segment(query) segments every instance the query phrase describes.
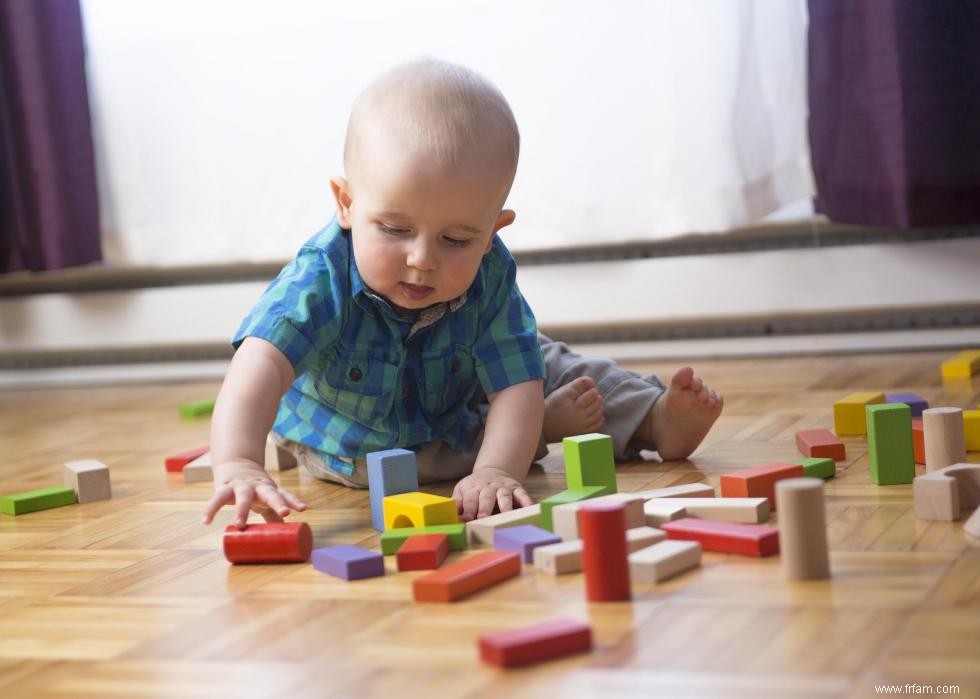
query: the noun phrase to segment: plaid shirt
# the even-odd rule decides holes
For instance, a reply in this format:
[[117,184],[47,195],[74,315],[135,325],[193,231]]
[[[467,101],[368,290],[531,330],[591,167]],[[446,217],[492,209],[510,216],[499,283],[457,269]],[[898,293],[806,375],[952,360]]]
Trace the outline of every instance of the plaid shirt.
[[231,342],[236,349],[247,336],[261,337],[275,345],[293,364],[297,377],[280,403],[273,431],[316,450],[333,469],[348,476],[354,470],[349,460],[371,452],[400,447],[414,450],[434,440],[443,440],[456,451],[466,451],[482,423],[470,403],[479,385],[488,394],[518,383],[544,378],[545,370],[533,315],[516,284],[516,264],[500,238],[495,238],[490,252],[484,256],[474,281],[462,297],[406,316],[364,285],[354,262],[349,233],[334,220],[310,239],[270,285],[240,327]]

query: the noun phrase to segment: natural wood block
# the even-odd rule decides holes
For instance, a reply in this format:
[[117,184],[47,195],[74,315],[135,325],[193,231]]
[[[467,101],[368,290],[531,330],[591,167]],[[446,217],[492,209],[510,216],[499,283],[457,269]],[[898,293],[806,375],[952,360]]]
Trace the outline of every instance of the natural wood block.
[[648,500],[656,498],[675,498],[680,497],[684,498],[699,497],[715,497],[715,491],[713,487],[704,483],[694,483],[632,492],[628,494],[635,496],[640,497],[644,500]]
[[393,449],[366,454],[372,524],[377,531],[384,531],[385,525],[383,499],[387,496],[418,491],[419,487],[415,452],[403,449]]
[[182,473],[186,483],[212,481],[214,480],[210,451],[207,452],[185,466]]
[[454,499],[427,493],[417,492],[411,492],[382,497],[384,516],[385,529],[395,529],[403,527],[425,527],[442,524],[450,524],[458,522],[458,513],[456,503]]
[[963,411],[955,407],[939,407],[929,409],[923,412],[923,429],[926,472],[942,469],[948,466],[966,461]]
[[838,437],[828,430],[823,428],[797,431],[795,437],[797,447],[802,454],[807,457],[825,457],[840,461],[846,458],[845,446]]
[[964,434],[965,450],[971,452],[980,451],[980,410],[963,410],[964,426]]
[[963,350],[941,364],[941,373],[943,379],[967,379],[980,371],[980,349]]
[[481,658],[487,663],[500,667],[513,667],[565,656],[590,650],[592,646],[592,635],[591,628],[583,622],[565,619],[520,628],[482,635],[478,640]]
[[585,578],[587,600],[593,602],[618,601],[629,600],[631,596],[629,570],[627,558],[625,505],[621,502],[592,500],[583,504],[578,512],[580,533],[583,544],[582,561]]
[[913,448],[913,459],[916,464],[925,465],[924,429],[922,418],[913,418],[911,422],[912,426]]
[[662,523],[688,517],[686,508],[682,505],[672,503],[675,498],[665,498],[647,500],[644,504],[644,516],[647,525],[651,527],[659,527]]
[[606,488],[606,492],[610,494],[617,492],[614,454],[612,438],[603,434],[593,433],[578,436],[568,437],[563,440],[563,448],[566,476],[566,482],[568,490],[580,490],[588,486],[601,486]]
[[670,539],[698,541],[706,551],[711,551],[761,557],[779,553],[779,544],[778,529],[764,525],[721,522],[691,518],[686,518],[660,525]]
[[399,571],[427,570],[438,568],[446,557],[450,549],[449,538],[444,534],[421,534],[409,537],[399,549],[396,554],[396,563]]
[[348,581],[383,576],[385,572],[383,556],[379,553],[362,547],[351,545],[338,545],[329,547],[321,548],[312,551],[312,565],[317,570]]
[[883,403],[885,399],[882,392],[855,392],[834,403],[833,407],[835,431],[838,436],[853,435],[866,435],[866,422],[865,407],[869,404]]
[[233,564],[254,563],[295,563],[308,561],[311,553],[313,541],[312,532],[308,524],[304,522],[271,523],[249,524],[244,530],[240,530],[234,525],[227,525],[223,539],[223,549],[226,559]]
[[538,524],[540,515],[540,502],[535,504],[490,516],[469,521],[465,524],[468,541],[472,543],[481,543],[489,545],[493,544],[494,531],[499,528],[527,524]]
[[601,502],[622,503],[625,509],[626,528],[630,529],[647,525],[643,508],[644,500],[641,496],[631,493],[616,493],[609,495],[605,495],[580,502],[562,505],[554,508],[552,514],[554,532],[564,540],[579,539],[579,522],[578,513],[583,505],[593,502]]
[[83,503],[111,499],[111,485],[110,474],[108,466],[96,460],[81,460],[65,463],[64,468],[64,486],[75,489],[78,503]]
[[701,561],[702,547],[698,541],[666,540],[630,554],[628,558],[631,578],[634,582],[647,583],[659,583],[687,570],[699,566]]
[[546,498],[540,502],[541,512],[539,523],[539,527],[553,532],[552,509],[557,506],[578,502],[597,497],[607,492],[605,486],[587,486],[576,490],[565,490]]
[[383,554],[388,555],[395,554],[408,538],[422,534],[443,534],[447,536],[450,550],[464,550],[467,546],[466,524],[458,522],[457,523],[418,528],[408,528],[390,529],[381,533],[380,540],[380,547]]
[[781,479],[803,477],[805,472],[800,464],[780,463],[772,463],[727,474],[723,474],[720,479],[721,492],[723,497],[765,497],[769,500],[770,510],[774,511],[776,507],[775,498],[775,483]]
[[779,519],[778,524],[781,561],[785,577],[790,580],[808,580],[829,578],[830,574],[823,481],[816,478],[785,479],[776,484],[776,495],[779,506]]
[[929,408],[928,402],[923,398],[914,393],[886,393],[885,398],[885,403],[903,403],[909,406],[913,418],[920,417],[923,411]]
[[867,435],[870,478],[877,485],[911,484],[915,476],[910,408],[902,403],[868,405],[866,409],[867,417]]
[[523,563],[531,563],[535,548],[556,543],[560,543],[561,539],[554,533],[532,524],[497,529],[494,534],[494,549],[499,550],[518,552]]
[[826,479],[833,478],[836,474],[836,465],[834,460],[830,458],[804,458],[798,462],[803,468],[806,477],[814,477]]
[[15,516],[32,512],[75,504],[78,499],[74,488],[57,486],[10,494],[0,496],[0,512],[8,515]]
[[980,507],[978,507],[964,524],[964,532],[974,537],[980,538]]
[[180,472],[189,463],[209,451],[209,445],[201,447],[170,456],[165,459],[165,468],[167,472]]
[[442,602],[452,602],[498,583],[506,579],[520,574],[521,562],[518,554],[504,551],[485,551],[445,566],[438,571],[416,578],[413,582],[413,593],[415,601]]
[[[562,542],[534,548],[533,561],[536,568],[553,575],[558,575],[575,572],[582,570],[582,557],[583,543],[581,539]],[[627,551],[631,552],[648,547],[658,542],[666,539],[666,534],[661,530],[648,526],[644,526],[626,530]]]
[[980,464],[959,463],[916,477],[913,483],[913,495],[916,518],[927,520],[948,521],[958,520],[962,515],[962,510],[980,506]]
[[[765,497],[753,497],[747,498],[723,497],[721,498],[673,498],[665,500],[649,500],[644,505],[644,512],[650,511],[656,515],[659,507],[664,504],[674,503],[682,506],[686,511],[689,517],[719,521],[754,523],[767,522],[770,518],[769,500]],[[648,519],[647,524],[651,526],[656,526]]]
[[271,471],[280,472],[290,470],[297,467],[298,463],[294,454],[288,449],[277,444],[271,432],[269,433],[266,440],[265,461],[264,466],[267,471]]

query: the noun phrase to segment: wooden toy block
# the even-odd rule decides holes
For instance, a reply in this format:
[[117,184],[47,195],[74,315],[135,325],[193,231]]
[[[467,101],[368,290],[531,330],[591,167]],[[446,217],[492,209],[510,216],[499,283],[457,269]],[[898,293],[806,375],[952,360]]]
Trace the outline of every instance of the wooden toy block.
[[721,492],[723,497],[768,497],[771,512],[776,509],[774,484],[779,480],[804,476],[803,465],[786,463],[773,463],[741,470],[737,472],[722,475],[720,479]]
[[186,465],[182,471],[185,482],[196,482],[213,481],[213,472],[210,452],[207,452]]
[[[719,521],[750,523],[767,522],[770,518],[769,500],[765,497],[736,498],[723,497],[721,498],[673,498],[665,500],[649,500],[644,505],[644,513],[649,509],[655,513],[661,504],[674,503],[683,506],[689,517]],[[647,525],[653,526],[648,519]]]
[[915,464],[925,465],[925,455],[923,418],[913,418],[911,422],[912,427],[913,449],[913,457]]
[[424,527],[442,524],[450,524],[458,522],[457,506],[454,499],[427,493],[417,492],[410,492],[382,497],[385,529],[395,529],[403,527]]
[[702,546],[698,541],[666,540],[630,554],[628,558],[631,580],[643,583],[659,583],[689,569],[699,566],[701,562]]
[[77,498],[75,488],[56,486],[0,496],[0,512],[7,515],[15,516],[41,510],[76,504]]
[[779,539],[781,560],[784,576],[790,580],[809,580],[830,578],[823,480],[815,478],[799,478],[780,481],[776,486],[776,496],[779,503]]
[[464,550],[467,546],[466,524],[462,523],[449,524],[418,528],[406,528],[392,529],[382,532],[380,539],[380,547],[384,555],[391,555],[396,553],[407,539],[413,536],[429,534],[445,534],[448,539],[450,550]]
[[561,542],[560,538],[551,532],[531,524],[498,529],[494,534],[494,546],[495,550],[513,551],[518,553],[524,563],[531,563],[533,556],[533,550],[538,547]]
[[853,435],[866,435],[866,424],[865,407],[869,404],[884,403],[884,394],[880,392],[855,392],[834,403],[833,407],[835,431],[838,436]]
[[311,553],[313,541],[312,532],[308,524],[304,522],[292,522],[290,523],[271,523],[249,524],[244,530],[240,530],[234,525],[227,525],[223,539],[223,549],[226,559],[233,564],[258,563],[295,563],[308,561]]
[[264,466],[267,471],[283,472],[297,467],[298,463],[294,454],[288,449],[278,444],[275,440],[271,432],[267,435]]
[[823,428],[797,431],[795,437],[797,448],[806,457],[824,457],[840,461],[846,458],[845,446],[838,437],[828,430]]
[[920,417],[923,411],[929,408],[928,402],[923,398],[914,393],[886,393],[885,398],[885,403],[903,403],[909,406],[913,418]]
[[972,514],[964,524],[964,532],[974,537],[980,538],[980,507],[978,507],[976,511]]
[[563,448],[567,488],[571,490],[580,490],[587,486],[604,486],[608,495],[617,492],[613,445],[611,436],[595,433],[577,436],[568,437],[563,440]]
[[827,479],[832,478],[836,475],[836,465],[834,459],[828,458],[804,458],[798,462],[803,467],[805,476]]
[[483,661],[499,667],[512,667],[589,651],[592,646],[592,635],[591,628],[583,622],[565,619],[521,628],[482,635],[478,640],[479,651]]
[[416,458],[415,453],[404,449],[392,449],[384,451],[374,452],[366,454],[372,523],[373,528],[382,532],[385,528],[383,498],[387,496],[418,491],[419,487],[418,480]]
[[541,501],[541,513],[539,524],[541,528],[551,531],[553,530],[552,513],[552,509],[557,506],[575,502],[579,502],[606,494],[606,488],[603,486],[589,486],[576,490],[567,490],[560,492]]
[[214,399],[207,399],[205,400],[193,401],[182,404],[179,409],[180,416],[184,419],[193,419],[199,417],[212,415],[216,400]]
[[469,543],[481,543],[489,545],[493,544],[494,530],[501,528],[529,524],[538,524],[540,515],[540,502],[533,505],[469,521],[465,524]]
[[413,582],[413,596],[416,601],[441,602],[453,602],[521,573],[521,560],[517,553],[502,551],[485,551],[445,566],[437,571],[416,578]]
[[111,499],[111,488],[110,473],[107,465],[96,460],[80,460],[64,464],[64,486],[75,489],[78,503],[83,503]]
[[[535,548],[533,554],[533,561],[536,568],[553,575],[560,575],[568,573],[582,571],[582,559],[583,543],[581,539],[574,540],[552,544]],[[650,546],[666,539],[666,534],[661,530],[648,526],[626,529],[627,552],[633,552]]]
[[350,545],[338,545],[312,550],[312,566],[317,570],[345,580],[354,580],[381,576],[385,574],[384,560],[381,554],[358,546]]
[[698,541],[706,551],[711,551],[761,557],[779,553],[779,540],[778,529],[764,525],[721,522],[691,518],[686,518],[661,525],[661,529],[666,532],[669,539],[689,540]]
[[963,410],[964,426],[964,439],[966,451],[980,451],[980,410]]
[[592,500],[583,504],[578,511],[579,525],[583,547],[582,562],[585,578],[587,599],[592,602],[621,601],[632,599],[627,558],[625,505],[621,502]]
[[664,499],[653,499],[649,500],[644,503],[644,514],[647,525],[651,527],[659,527],[662,523],[687,517],[687,510],[683,505],[671,504],[674,498],[668,498]]
[[871,480],[877,485],[890,485],[911,483],[915,477],[910,409],[905,403],[867,405],[867,437],[869,460],[869,469]]
[[165,459],[165,468],[167,472],[180,472],[189,463],[209,451],[209,446],[204,446],[198,448],[170,456]]
[[714,488],[707,484],[703,483],[693,483],[633,492],[628,494],[647,500],[658,498],[674,498],[681,497],[685,498],[696,497],[715,497],[715,493]]
[[972,376],[980,371],[980,349],[963,350],[941,364],[941,373],[943,379],[968,379]]
[[942,469],[953,464],[966,462],[963,410],[953,407],[938,407],[929,409],[923,412],[923,430],[926,472]]
[[980,464],[959,463],[916,477],[913,483],[913,493],[915,513],[918,519],[941,521],[952,521],[960,519],[963,509],[970,509],[980,506]]
[[395,554],[398,571],[430,570],[438,568],[446,557],[450,549],[449,538],[444,534],[422,534],[409,537]]
[[581,502],[562,505],[554,508],[552,514],[554,532],[563,540],[578,539],[580,535],[578,512],[586,503],[599,502],[620,503],[625,507],[626,528],[630,529],[647,525],[644,509],[644,499],[640,496],[630,493],[617,493],[610,495],[606,495]]

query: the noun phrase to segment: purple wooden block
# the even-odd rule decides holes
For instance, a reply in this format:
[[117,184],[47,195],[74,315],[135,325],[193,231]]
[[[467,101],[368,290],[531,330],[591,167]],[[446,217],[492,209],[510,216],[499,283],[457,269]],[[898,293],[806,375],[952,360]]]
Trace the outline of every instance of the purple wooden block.
[[562,542],[561,538],[551,532],[534,525],[522,525],[495,530],[494,535],[494,549],[518,552],[521,556],[524,563],[531,563],[533,559],[533,551],[535,547]]
[[912,417],[921,417],[923,411],[929,407],[928,402],[924,399],[916,394],[912,393],[888,393],[885,397],[885,403],[904,403],[910,406]]
[[346,580],[352,580],[380,576],[385,574],[383,557],[380,553],[352,545],[339,545],[313,550],[311,558],[315,569]]

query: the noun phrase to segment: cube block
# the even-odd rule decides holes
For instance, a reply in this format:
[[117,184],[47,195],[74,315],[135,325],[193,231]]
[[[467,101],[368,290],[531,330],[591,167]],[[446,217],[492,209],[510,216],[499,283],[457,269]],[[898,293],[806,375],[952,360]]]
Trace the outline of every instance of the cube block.
[[850,435],[855,436],[866,434],[866,428],[865,405],[883,403],[885,399],[882,392],[855,392],[834,403],[833,407],[835,431],[838,436]]

